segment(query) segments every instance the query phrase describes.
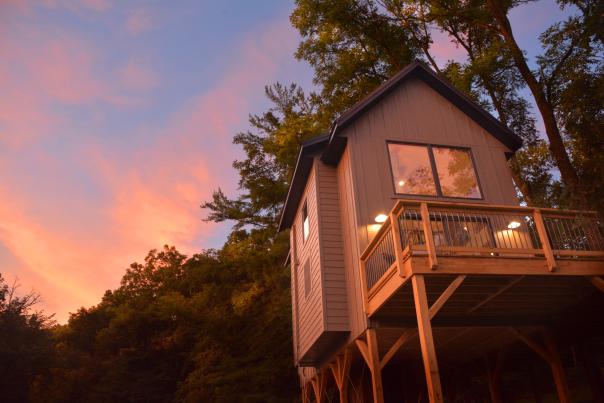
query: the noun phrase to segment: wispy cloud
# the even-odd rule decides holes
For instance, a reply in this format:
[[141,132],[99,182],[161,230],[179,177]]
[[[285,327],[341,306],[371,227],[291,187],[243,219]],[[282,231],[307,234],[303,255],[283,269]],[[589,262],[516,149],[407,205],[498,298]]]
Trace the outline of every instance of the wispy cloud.
[[133,35],[137,35],[149,30],[152,28],[153,24],[151,13],[148,9],[139,8],[130,12],[126,21],[126,28],[127,32]]
[[[219,63],[225,64],[224,73],[211,84],[197,91],[192,89],[160,127],[129,119],[131,102],[157,90],[157,82],[170,79],[159,75],[146,62],[133,56],[126,60],[108,59],[103,48],[76,34],[45,38],[36,27],[4,39],[0,54],[0,145],[0,171],[0,261],[9,263],[2,269],[5,276],[18,276],[26,289],[34,287],[43,295],[45,309],[57,312],[61,322],[80,306],[98,302],[105,289],[116,287],[126,267],[134,260],[141,260],[149,249],[171,244],[190,254],[207,246],[211,239],[225,230],[225,225],[204,223],[199,205],[219,186],[234,192],[236,179],[230,163],[240,153],[231,143],[232,134],[246,127],[247,114],[262,102],[263,86],[272,81],[278,72],[291,67],[296,38],[285,18],[281,22],[245,34]],[[117,132],[109,132],[103,117],[107,108],[119,122]],[[144,111],[147,106],[142,102],[137,108]],[[168,113],[150,109],[148,113]]]

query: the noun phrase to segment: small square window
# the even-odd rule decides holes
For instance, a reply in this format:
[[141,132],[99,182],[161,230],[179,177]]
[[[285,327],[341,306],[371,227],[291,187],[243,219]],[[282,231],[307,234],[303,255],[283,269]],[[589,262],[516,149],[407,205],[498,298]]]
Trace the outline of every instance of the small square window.
[[305,296],[306,298],[310,294],[312,285],[311,280],[310,259],[308,259],[305,263],[303,268],[304,280],[304,286]]
[[307,203],[305,200],[302,211],[303,231],[303,241],[306,241],[309,235],[310,230],[308,212]]

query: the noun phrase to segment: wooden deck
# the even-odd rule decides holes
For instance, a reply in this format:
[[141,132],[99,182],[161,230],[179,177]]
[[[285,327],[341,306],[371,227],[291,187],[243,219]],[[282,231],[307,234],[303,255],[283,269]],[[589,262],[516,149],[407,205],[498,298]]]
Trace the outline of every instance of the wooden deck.
[[[468,301],[468,305],[460,308],[459,316],[479,312],[499,304],[508,315],[513,316],[526,312],[525,307],[548,303],[539,293],[543,291],[563,292],[570,296],[581,294],[585,289],[604,288],[604,253],[604,224],[595,213],[518,207],[458,204],[434,202],[400,201],[395,205],[388,218],[360,258],[366,313],[370,318],[388,316],[394,309],[400,317],[405,309],[413,311],[413,300],[403,301],[400,297],[415,275],[425,275],[427,285],[448,283],[450,288],[442,288],[442,306],[455,293],[455,299],[447,302]],[[554,310],[565,305],[559,298],[545,306]],[[563,276],[565,280],[554,280]],[[446,312],[454,308],[448,306]]]
[[[361,266],[365,308],[370,323],[364,339],[357,339],[356,343],[371,371],[375,402],[383,402],[380,373],[391,362],[421,355],[429,399],[433,402],[443,402],[439,365],[451,365],[455,367],[481,356],[501,352],[502,346],[520,343],[544,359],[551,368],[557,393],[561,402],[570,402],[569,390],[555,341],[548,329],[573,322],[573,317],[598,318],[604,306],[604,226],[600,217],[592,212],[432,202],[400,201],[393,208],[385,222],[361,257]],[[488,369],[492,401],[502,401],[497,385],[499,363]]]

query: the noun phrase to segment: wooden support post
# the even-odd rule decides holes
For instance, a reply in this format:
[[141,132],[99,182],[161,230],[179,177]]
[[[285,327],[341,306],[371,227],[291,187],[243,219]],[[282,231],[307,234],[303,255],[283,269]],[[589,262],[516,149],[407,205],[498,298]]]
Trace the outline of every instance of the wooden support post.
[[411,279],[413,291],[420,343],[429,398],[431,403],[438,402],[443,402],[443,398],[435,348],[430,320],[424,277],[423,275],[413,275]]
[[329,365],[333,373],[335,381],[339,391],[340,403],[348,403],[348,390],[349,386],[348,381],[351,363],[351,352],[349,347],[347,347],[342,355],[338,355],[335,362]]
[[598,276],[590,276],[592,277],[588,277],[588,280],[597,288],[602,292],[604,292],[604,279]]
[[534,222],[535,220],[535,226],[541,242],[543,251],[547,262],[548,268],[550,272],[555,270],[556,266],[556,262],[553,254],[551,246],[544,223],[541,211],[540,209],[535,209],[533,212]]
[[372,387],[374,399],[374,403],[384,403],[382,380],[378,346],[377,335],[375,329],[367,329],[366,333],[368,350],[371,362]]
[[552,335],[548,332],[543,333],[544,346],[525,335],[516,329],[512,329],[519,339],[529,346],[534,351],[544,359],[550,366],[559,399],[561,403],[570,403],[571,400],[565,373],[559,354],[556,342]]
[[369,289],[367,288],[366,265],[365,259],[360,259],[360,275],[361,289],[363,304],[364,313],[368,315],[369,309],[369,297],[368,299]]
[[500,350],[497,356],[494,368],[493,366],[492,368],[487,357],[485,357],[485,363],[487,371],[487,377],[489,389],[491,400],[491,402],[495,403],[499,403],[503,402],[501,391],[501,383],[500,376],[505,356],[504,355],[504,350]]
[[316,375],[312,378],[311,383],[314,391],[316,403],[323,403],[325,396],[327,377],[325,370],[319,370]]
[[436,253],[434,240],[431,225],[427,203],[421,203],[420,206],[420,214],[421,212],[423,230],[428,254],[429,265],[432,270],[436,269],[438,263]]
[[302,403],[309,403],[308,393],[309,391],[308,384],[306,384],[302,386],[301,391],[301,399]]
[[604,403],[604,380],[597,362],[585,344],[580,344],[577,349],[578,350],[579,358],[583,366],[588,383],[589,383],[592,394],[592,398],[595,403]]
[[398,217],[402,212],[397,213],[391,212],[390,217],[391,229],[393,237],[395,254],[397,266],[397,270],[400,277],[405,277],[403,270],[403,255],[401,235],[399,222]]
[[546,348],[550,355],[551,360],[550,365],[559,399],[561,403],[569,403],[573,400],[571,400],[565,373],[564,368],[561,361],[557,344],[553,336],[546,331],[543,336]]

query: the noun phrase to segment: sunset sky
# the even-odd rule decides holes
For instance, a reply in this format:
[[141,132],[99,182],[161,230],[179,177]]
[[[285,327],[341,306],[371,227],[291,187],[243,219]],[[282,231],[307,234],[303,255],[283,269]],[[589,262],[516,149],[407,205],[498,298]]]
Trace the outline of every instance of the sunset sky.
[[[234,134],[247,128],[247,114],[263,111],[267,106],[263,96],[263,86],[276,81],[300,83],[306,89],[311,88],[312,70],[293,57],[299,38],[287,19],[294,4],[284,0],[240,1],[0,0],[0,273],[11,283],[17,276],[24,292],[33,289],[42,294],[42,308],[64,323],[71,311],[98,303],[105,289],[117,287],[125,269],[134,261],[142,261],[148,250],[170,243],[186,254],[222,245],[230,225],[204,224],[199,206],[220,185],[229,195],[236,193],[237,177],[230,163],[242,153],[230,142]],[[513,26],[523,48],[532,51],[537,47],[537,35],[562,14],[554,2],[542,1],[513,13]],[[437,36],[436,51],[440,64],[461,54],[445,37]]]

